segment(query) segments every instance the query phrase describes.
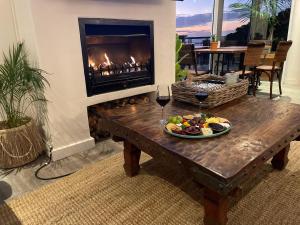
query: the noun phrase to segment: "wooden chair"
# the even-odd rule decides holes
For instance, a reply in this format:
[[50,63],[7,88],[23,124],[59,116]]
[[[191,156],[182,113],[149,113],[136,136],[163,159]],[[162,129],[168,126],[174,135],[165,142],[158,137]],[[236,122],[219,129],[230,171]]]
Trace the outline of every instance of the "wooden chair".
[[257,71],[256,69],[261,63],[261,55],[263,54],[265,47],[265,43],[249,43],[247,46],[247,50],[245,54],[243,65],[243,70],[238,72],[243,79],[249,79],[253,92],[254,97],[256,94],[256,75]]
[[[258,72],[258,77],[260,77],[262,73],[266,73],[268,77],[270,82],[270,99],[274,98],[273,97],[272,92],[274,77],[276,74],[278,79],[279,89],[280,95],[282,95],[282,86],[281,88],[282,75],[283,67],[286,60],[287,56],[289,50],[292,45],[292,41],[280,41],[278,45],[276,50],[274,59],[273,60],[272,65],[262,65],[256,68]],[[257,83],[256,86],[257,88]]]
[[[196,55],[194,49],[194,44],[183,44],[183,45],[179,53],[179,58],[180,58],[184,57],[182,61],[181,60],[180,64],[184,69],[187,65],[188,66],[189,72],[192,76],[196,76],[201,75],[207,73],[204,71],[198,71],[197,68],[197,64]],[[192,68],[194,69],[191,69]]]

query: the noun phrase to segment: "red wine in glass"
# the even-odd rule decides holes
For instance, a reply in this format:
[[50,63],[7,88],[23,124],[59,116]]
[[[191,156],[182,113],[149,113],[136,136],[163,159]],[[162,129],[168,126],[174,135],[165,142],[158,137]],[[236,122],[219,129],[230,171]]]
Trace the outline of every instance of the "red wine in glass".
[[201,102],[205,101],[208,97],[208,93],[206,92],[199,92],[195,94],[195,96],[199,102]]
[[156,100],[159,105],[161,106],[162,112],[161,119],[160,121],[163,126],[164,122],[164,108],[170,101],[170,90],[168,85],[159,85],[157,88],[157,96]]
[[206,92],[199,92],[195,94],[196,99],[199,101],[199,109],[201,112],[203,102],[208,98],[208,93]]
[[168,96],[157,96],[156,100],[158,104],[162,107],[164,107],[169,103],[170,99],[170,97]]

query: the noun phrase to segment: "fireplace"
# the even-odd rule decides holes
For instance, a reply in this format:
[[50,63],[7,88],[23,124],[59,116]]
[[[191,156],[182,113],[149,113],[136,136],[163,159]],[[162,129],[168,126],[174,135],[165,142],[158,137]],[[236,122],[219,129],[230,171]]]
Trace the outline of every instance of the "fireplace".
[[87,95],[92,96],[97,94],[104,93],[141,86],[154,84],[154,50],[153,27],[153,21],[127,20],[105,19],[101,19],[79,18],[79,23],[81,42],[83,62],[86,84]]

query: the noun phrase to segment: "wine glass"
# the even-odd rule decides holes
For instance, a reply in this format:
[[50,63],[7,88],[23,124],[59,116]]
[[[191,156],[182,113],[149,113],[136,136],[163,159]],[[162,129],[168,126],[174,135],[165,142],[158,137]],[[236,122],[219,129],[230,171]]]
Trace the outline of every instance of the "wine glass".
[[157,90],[157,96],[156,100],[157,102],[161,107],[162,111],[160,123],[163,125],[165,121],[164,118],[164,107],[169,103],[170,99],[170,90],[168,85],[158,85]]
[[199,92],[195,94],[196,99],[199,101],[199,109],[201,115],[201,111],[203,103],[208,97],[208,93],[206,92],[202,92],[204,91],[200,92]]

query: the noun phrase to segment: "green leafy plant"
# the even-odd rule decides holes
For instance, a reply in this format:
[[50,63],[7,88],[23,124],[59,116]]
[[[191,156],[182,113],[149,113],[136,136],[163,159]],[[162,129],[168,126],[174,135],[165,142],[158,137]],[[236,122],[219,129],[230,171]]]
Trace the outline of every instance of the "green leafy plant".
[[46,115],[46,103],[47,101],[44,95],[45,86],[50,84],[44,76],[46,72],[40,69],[30,65],[23,43],[20,43],[10,48],[8,54],[3,54],[3,64],[0,65],[0,116],[2,120],[1,129],[13,128],[24,124],[29,121],[29,117],[35,117],[38,121],[42,121]]
[[238,12],[240,15],[240,19],[243,23],[249,20],[249,18],[254,17],[262,19],[260,20],[265,20],[268,22],[269,30],[269,35],[268,39],[271,40],[273,39],[274,28],[278,21],[277,20],[277,16],[278,12],[286,9],[287,8],[291,7],[291,0],[262,0],[252,3],[252,0],[240,0],[239,2],[231,4],[230,7],[233,11]]
[[179,37],[180,36],[176,34],[176,58],[175,71],[175,75],[176,81],[179,81],[183,79],[188,76],[188,71],[184,69],[182,69],[180,64],[184,58],[188,56],[188,54],[187,54],[182,57],[180,57],[180,51],[182,47],[182,42]]
[[213,42],[217,42],[218,41],[217,36],[218,35],[212,35],[211,38],[212,43]]

